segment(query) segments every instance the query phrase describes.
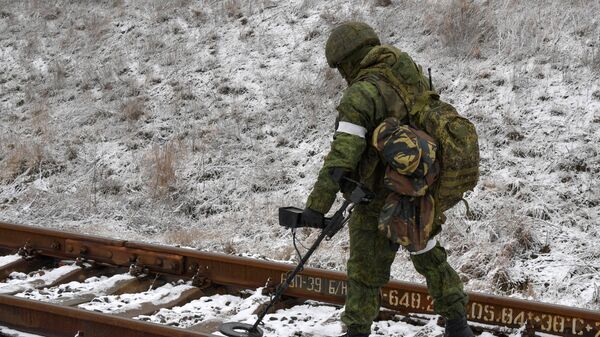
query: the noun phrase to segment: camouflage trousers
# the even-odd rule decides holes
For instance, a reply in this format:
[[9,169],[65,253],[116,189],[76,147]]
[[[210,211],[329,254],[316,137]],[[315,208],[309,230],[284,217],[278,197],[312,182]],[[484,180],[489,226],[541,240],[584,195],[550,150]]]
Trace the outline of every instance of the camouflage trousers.
[[[373,320],[377,317],[381,303],[380,294],[380,288],[389,281],[391,264],[394,260],[398,247],[394,244],[381,232],[377,228],[378,214],[367,206],[359,205],[354,212],[349,225],[350,237],[350,255],[347,265],[348,280],[345,310],[342,316],[342,320],[346,326],[354,332],[365,333],[370,333]],[[426,278],[429,293],[434,301],[434,312],[448,319],[459,318],[465,316],[466,306],[468,299],[463,290],[463,284],[456,272],[447,262],[446,251],[438,244],[434,249],[419,255],[411,255],[412,262],[416,270]]]

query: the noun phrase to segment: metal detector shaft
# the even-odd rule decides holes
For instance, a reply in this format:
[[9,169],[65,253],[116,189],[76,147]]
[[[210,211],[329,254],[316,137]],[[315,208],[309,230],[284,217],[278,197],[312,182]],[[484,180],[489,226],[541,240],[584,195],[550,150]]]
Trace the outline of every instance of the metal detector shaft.
[[[289,286],[297,274],[302,271],[305,264],[324,239],[333,237],[344,225],[347,221],[349,217],[349,213],[345,218],[344,213],[351,203],[352,202],[346,200],[340,208],[336,212],[332,218],[328,219],[327,225],[301,260],[297,266],[288,276],[284,283],[279,285],[273,298],[269,304],[260,315],[250,330],[256,330],[263,319],[276,302],[279,300],[283,293]],[[349,212],[351,212],[350,208]]]

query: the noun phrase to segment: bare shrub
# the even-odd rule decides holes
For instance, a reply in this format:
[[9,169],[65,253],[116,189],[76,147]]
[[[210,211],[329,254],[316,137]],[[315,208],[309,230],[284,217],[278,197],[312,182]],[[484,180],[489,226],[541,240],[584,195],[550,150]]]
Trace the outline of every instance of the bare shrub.
[[138,82],[136,78],[132,77],[129,77],[123,81],[124,83],[124,89],[123,93],[128,97],[136,97],[143,93],[142,92],[143,90],[141,86]]
[[129,122],[134,122],[140,119],[144,115],[146,111],[146,107],[143,98],[137,97],[128,100],[123,104],[121,108],[122,116],[122,120],[125,120]]
[[600,304],[600,284],[594,284],[594,292],[592,298],[592,303]]
[[186,228],[184,229],[172,229],[167,231],[164,235],[164,239],[167,243],[172,244],[176,244],[186,246],[190,246],[194,245],[199,238],[203,238],[206,236],[206,232],[200,229],[196,228]]
[[169,6],[168,2],[165,3],[160,3],[155,6],[155,11],[154,15],[155,15],[154,21],[158,23],[164,23],[172,19],[172,7]]
[[103,90],[112,90],[114,86],[114,83],[116,79],[116,74],[114,68],[111,66],[105,66],[98,69],[96,77],[100,84]]
[[102,179],[99,181],[98,188],[98,192],[103,195],[117,195],[121,192],[122,188],[123,187],[121,182],[116,179],[112,177],[107,177],[109,178]]
[[176,168],[178,160],[180,148],[176,143],[169,143],[163,146],[154,145],[146,158],[146,162],[148,183],[152,191],[154,196],[158,197],[163,196],[175,187],[177,181]]
[[241,7],[241,1],[239,0],[228,0],[223,3],[223,9],[227,17],[238,19],[236,18],[241,18],[243,15]]
[[33,144],[29,145],[21,144],[17,144],[10,152],[4,162],[3,167],[0,171],[0,178],[9,183],[19,176],[26,173],[31,174],[41,171],[43,162],[51,163],[52,162],[49,158],[45,150],[41,144]]
[[450,0],[452,1],[442,3],[433,11],[437,16],[429,15],[426,20],[430,30],[438,34],[444,46],[450,50],[455,56],[480,57],[482,44],[488,39],[493,30],[490,13],[472,0]]
[[223,245],[223,252],[227,254],[235,254],[237,251],[235,245],[232,240],[227,240]]
[[78,87],[84,92],[89,90],[93,88],[94,87],[97,80],[97,76],[96,75],[93,71],[89,70],[83,70],[79,76],[77,83]]
[[511,275],[510,271],[505,268],[499,268],[496,272],[492,278],[492,281],[496,287],[498,289],[506,293],[524,292],[528,290],[530,283],[529,278],[519,278]]
[[60,89],[64,87],[65,80],[67,76],[67,72],[66,71],[65,66],[61,61],[57,60],[56,60],[51,64],[50,69],[51,74],[52,72],[53,78],[53,82],[55,89]]
[[189,23],[193,25],[194,27],[198,27],[202,25],[207,22],[209,16],[203,8],[192,8],[190,10]]
[[190,86],[186,86],[182,87],[179,93],[179,95],[180,99],[185,100],[194,100],[195,98],[195,96]]
[[31,110],[31,116],[32,126],[36,134],[47,134],[49,129],[49,122],[50,118],[48,108],[48,104],[45,102],[39,102],[34,104]]
[[78,158],[78,150],[74,146],[70,145],[65,149],[65,158],[70,161],[74,160]]
[[61,11],[59,7],[55,7],[48,5],[40,12],[40,14],[44,19],[49,21],[56,20],[59,16],[61,13]]
[[152,55],[156,53],[161,51],[166,45],[163,39],[158,35],[154,34],[149,36],[145,47],[144,50],[147,55]]
[[182,54],[180,50],[178,49],[173,49],[163,53],[161,56],[161,63],[159,63],[163,66],[172,66],[181,62],[182,58]]
[[21,48],[23,57],[28,60],[30,59],[39,52],[40,44],[39,37],[37,31],[35,31],[27,34],[25,40],[25,44],[23,48],[22,49]]
[[90,37],[91,47],[98,47],[97,43],[108,33],[108,28],[107,28],[109,20],[105,17],[102,17],[97,15],[93,15],[86,20],[85,28],[86,26],[88,33]]
[[387,7],[393,4],[391,0],[373,0],[373,5],[379,7]]
[[600,45],[595,48],[591,48],[585,51],[582,57],[582,64],[590,68],[593,72],[598,73],[600,73]]

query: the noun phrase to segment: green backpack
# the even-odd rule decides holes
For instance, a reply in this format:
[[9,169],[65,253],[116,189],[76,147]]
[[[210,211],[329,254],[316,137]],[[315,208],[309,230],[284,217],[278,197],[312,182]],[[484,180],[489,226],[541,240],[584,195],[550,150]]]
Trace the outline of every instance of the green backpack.
[[479,178],[479,155],[478,138],[474,125],[467,119],[459,115],[453,106],[440,100],[438,94],[431,90],[431,83],[428,84],[421,67],[413,61],[408,54],[394,47],[384,45],[373,48],[361,63],[362,68],[355,81],[364,80],[375,85],[382,96],[388,109],[388,117],[396,117],[414,128],[424,131],[438,143],[437,157],[441,170],[439,178],[430,189],[435,199],[435,223],[442,224],[445,220],[444,212],[463,200],[463,194],[476,186]]
[[[374,84],[387,101],[391,96],[388,88],[392,88],[403,102],[408,111],[407,122],[416,129],[424,131],[436,140],[438,144],[437,157],[440,164],[440,174],[437,180],[431,188],[432,193],[435,200],[435,223],[440,225],[446,222],[444,212],[452,207],[462,200],[465,192],[474,189],[479,179],[479,163],[480,159],[477,133],[473,124],[467,119],[459,115],[453,106],[440,100],[436,92],[423,90],[415,96],[414,91],[414,85],[418,85],[422,88],[423,84],[404,85],[398,80],[391,69],[384,67],[370,73],[362,79]],[[421,79],[417,82],[424,82],[420,66],[415,65],[416,71]],[[394,117],[394,111],[387,112]],[[469,214],[468,205],[465,200]]]
[[440,161],[440,174],[432,190],[433,195],[436,200],[436,222],[442,224],[445,220],[444,212],[463,200],[463,195],[466,191],[473,190],[479,180],[479,163],[480,159],[477,133],[473,124],[467,119],[459,115],[453,106],[439,99],[439,95],[432,91],[427,91],[422,96],[418,97],[409,112],[409,121],[412,126],[428,133],[438,142],[438,157]]

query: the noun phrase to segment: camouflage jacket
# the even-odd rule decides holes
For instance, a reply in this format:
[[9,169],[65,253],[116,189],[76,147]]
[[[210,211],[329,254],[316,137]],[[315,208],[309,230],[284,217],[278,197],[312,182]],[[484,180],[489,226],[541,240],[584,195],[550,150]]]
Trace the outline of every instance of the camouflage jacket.
[[[383,185],[385,166],[381,163],[377,151],[369,142],[375,128],[388,116],[393,116],[403,121],[407,121],[407,115],[413,101],[427,89],[427,81],[423,75],[422,70],[407,54],[392,46],[382,45],[372,49],[361,62],[356,77],[351,80],[337,108],[338,114],[336,129],[330,150],[325,159],[306,206],[324,214],[328,212],[340,187],[329,175],[331,169],[338,167],[354,172],[355,176],[377,195],[372,204],[382,208],[387,192]],[[388,82],[393,81],[400,81],[404,91],[402,96],[408,99],[403,100],[397,91]]]

